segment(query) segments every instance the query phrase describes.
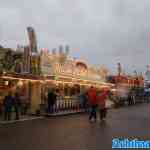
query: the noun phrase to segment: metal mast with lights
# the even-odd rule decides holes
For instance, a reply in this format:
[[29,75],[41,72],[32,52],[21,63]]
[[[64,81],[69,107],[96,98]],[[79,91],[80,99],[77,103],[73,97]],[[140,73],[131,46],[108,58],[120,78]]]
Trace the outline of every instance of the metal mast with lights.
[[40,73],[40,56],[38,52],[37,45],[36,35],[34,30],[33,27],[27,27],[27,29],[29,40],[29,48],[31,52],[31,57],[30,61],[31,59],[30,67],[31,65],[30,69],[30,73],[37,75],[41,74]]

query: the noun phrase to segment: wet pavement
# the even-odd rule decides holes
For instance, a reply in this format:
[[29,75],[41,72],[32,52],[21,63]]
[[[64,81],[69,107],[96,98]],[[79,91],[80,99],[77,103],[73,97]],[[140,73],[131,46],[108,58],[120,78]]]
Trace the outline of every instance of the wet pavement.
[[150,104],[139,104],[134,106],[121,108],[114,110],[109,110],[107,120],[105,124],[98,121],[97,123],[89,123],[87,118],[89,117],[85,114],[80,114],[61,117],[56,117],[36,120],[28,121],[5,125],[1,125],[0,130],[0,149],[3,150],[101,150],[111,150],[111,144],[112,138],[137,138],[150,140]]

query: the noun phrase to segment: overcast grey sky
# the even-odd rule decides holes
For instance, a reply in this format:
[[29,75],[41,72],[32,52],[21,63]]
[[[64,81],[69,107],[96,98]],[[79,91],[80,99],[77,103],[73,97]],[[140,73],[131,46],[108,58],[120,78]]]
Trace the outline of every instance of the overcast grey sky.
[[150,0],[0,0],[0,45],[8,47],[16,48],[17,44],[27,45],[28,41],[26,29],[27,26],[33,26],[36,32],[39,48],[50,48],[56,47],[61,44],[70,44],[73,56],[86,59],[90,63],[95,65],[96,64],[105,65],[112,70],[116,69],[116,65],[118,61],[122,64],[126,72],[131,72],[135,69],[143,71],[146,64],[150,64]]

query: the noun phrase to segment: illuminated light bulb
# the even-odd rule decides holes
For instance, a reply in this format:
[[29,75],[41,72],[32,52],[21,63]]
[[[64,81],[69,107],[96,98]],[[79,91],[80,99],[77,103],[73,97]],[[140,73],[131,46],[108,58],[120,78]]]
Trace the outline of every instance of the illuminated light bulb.
[[18,86],[23,86],[23,82],[20,80],[19,79]]
[[5,81],[5,85],[8,86],[9,82],[10,81]]

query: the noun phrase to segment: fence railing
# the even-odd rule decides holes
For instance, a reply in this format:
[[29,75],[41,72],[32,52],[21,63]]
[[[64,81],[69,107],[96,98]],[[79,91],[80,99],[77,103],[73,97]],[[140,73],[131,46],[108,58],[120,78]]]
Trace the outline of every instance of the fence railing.
[[[88,105],[85,103],[78,101],[80,100],[72,99],[65,99],[61,100],[57,100],[55,104],[54,106],[53,104],[53,113],[66,112],[72,111],[76,112],[81,111],[88,111]],[[150,94],[149,96],[145,96],[143,92],[136,92],[135,95],[132,96],[132,104],[141,103],[150,102]],[[115,104],[112,107],[116,105],[117,104],[119,106],[123,106],[124,104],[128,104],[130,103],[128,99],[129,98],[123,99],[117,96],[112,96],[112,98],[108,98]],[[48,107],[47,105],[41,104],[41,108],[40,110],[45,113]]]
[[[71,100],[57,100],[55,104],[54,103],[52,110],[53,108],[53,113],[57,113],[67,111],[76,111],[74,112],[82,111],[86,111],[87,109],[87,105],[85,104],[80,103],[78,100],[73,100],[69,99]],[[42,112],[46,112],[46,111],[48,107],[47,105],[41,104],[41,110]]]

